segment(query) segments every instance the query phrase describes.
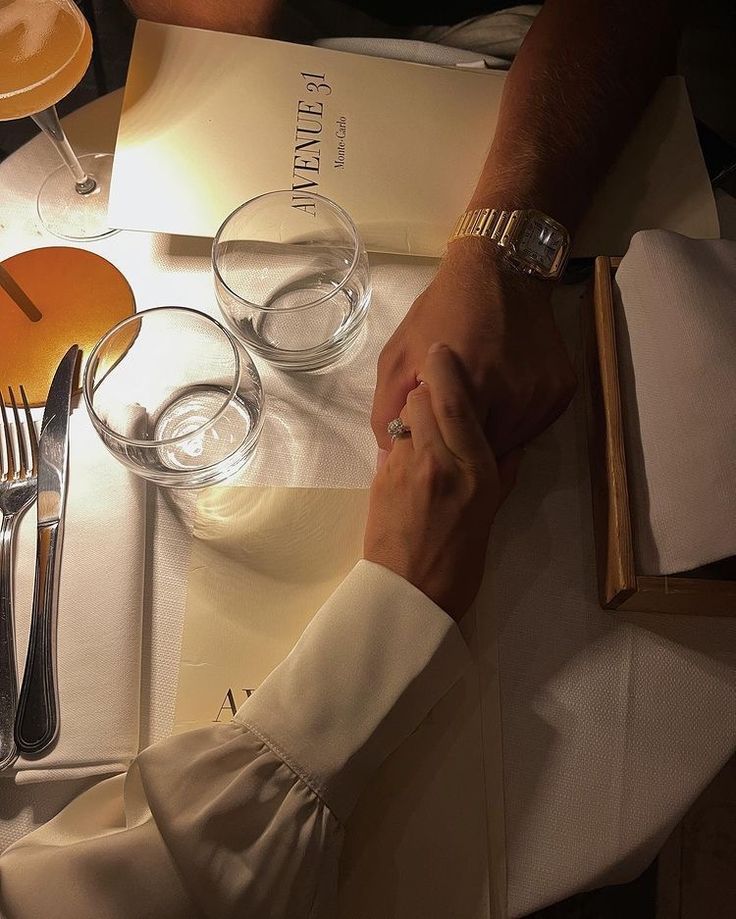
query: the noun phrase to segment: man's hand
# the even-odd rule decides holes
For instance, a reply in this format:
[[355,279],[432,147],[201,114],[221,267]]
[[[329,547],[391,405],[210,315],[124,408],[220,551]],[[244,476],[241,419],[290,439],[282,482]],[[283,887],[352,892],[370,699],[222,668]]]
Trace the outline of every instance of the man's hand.
[[[564,225],[572,237],[595,191],[663,75],[670,72],[676,58],[677,19],[670,0],[547,0],[536,18],[506,78],[496,128],[485,165],[467,208],[538,209]],[[481,420],[490,417],[489,437],[498,457],[541,432],[566,407],[574,389],[574,374],[549,310],[550,284],[506,271],[487,241],[469,238],[453,242],[435,280],[415,303],[381,355],[372,418],[373,427],[380,446],[387,446],[386,423],[397,415],[421,368],[428,345],[437,340],[449,343],[466,368]]]
[[498,256],[484,247],[488,244],[478,239],[454,241],[430,286],[419,296],[381,353],[371,421],[379,445],[386,450],[390,443],[386,430],[387,423],[399,414],[408,394],[421,378],[429,346],[437,340],[447,343],[463,365],[481,424],[488,422],[487,433],[496,455],[501,456],[530,440],[555,420],[568,404],[575,389],[575,374],[553,319],[550,305],[551,287],[548,282],[527,278],[502,265]]

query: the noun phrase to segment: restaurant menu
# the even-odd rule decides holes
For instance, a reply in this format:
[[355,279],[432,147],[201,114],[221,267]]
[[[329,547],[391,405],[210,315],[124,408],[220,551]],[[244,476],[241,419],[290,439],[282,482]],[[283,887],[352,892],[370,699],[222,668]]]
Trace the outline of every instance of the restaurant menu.
[[197,506],[182,646],[180,677],[174,728],[176,732],[217,722],[228,722],[245,700],[290,651],[316,611],[325,602],[361,556],[368,492],[363,489],[326,489],[220,486],[202,491]]
[[[229,213],[250,198],[275,189],[290,189],[294,207],[312,214],[315,193],[335,200],[352,215],[369,250],[439,257],[458,215],[464,211],[480,173],[492,139],[505,79],[505,73],[435,66],[366,56],[325,48],[138,21],[117,139],[109,212],[111,226],[211,238]],[[683,81],[675,76],[664,82],[597,198],[576,238],[577,255],[623,255],[634,230],[656,226],[700,237],[719,236],[716,211]]]

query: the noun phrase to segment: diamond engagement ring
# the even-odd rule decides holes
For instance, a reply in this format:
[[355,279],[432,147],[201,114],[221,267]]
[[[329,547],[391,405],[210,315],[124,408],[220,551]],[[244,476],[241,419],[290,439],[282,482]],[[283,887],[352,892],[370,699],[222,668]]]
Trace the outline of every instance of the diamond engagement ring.
[[392,440],[407,436],[411,436],[411,430],[403,421],[399,416],[389,422],[387,426],[387,431]]

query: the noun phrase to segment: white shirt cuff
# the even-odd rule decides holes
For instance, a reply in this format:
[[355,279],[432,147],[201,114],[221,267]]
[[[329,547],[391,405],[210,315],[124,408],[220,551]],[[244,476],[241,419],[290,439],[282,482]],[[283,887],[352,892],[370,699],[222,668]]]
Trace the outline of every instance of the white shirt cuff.
[[361,560],[315,616],[290,654],[271,674],[239,710],[235,719],[253,731],[317,793],[341,822],[347,818],[368,779],[390,753],[409,735],[460,676],[469,659],[469,652],[454,621],[417,588],[384,567]]

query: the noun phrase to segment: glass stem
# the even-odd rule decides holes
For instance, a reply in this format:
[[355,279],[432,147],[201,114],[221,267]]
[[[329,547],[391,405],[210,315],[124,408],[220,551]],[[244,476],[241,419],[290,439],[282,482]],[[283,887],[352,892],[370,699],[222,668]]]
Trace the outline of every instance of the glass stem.
[[56,148],[63,161],[70,171],[74,179],[77,192],[82,195],[88,194],[95,190],[96,183],[93,177],[85,173],[67,138],[58,118],[55,106],[52,106],[31,116],[35,122],[52,142]]

